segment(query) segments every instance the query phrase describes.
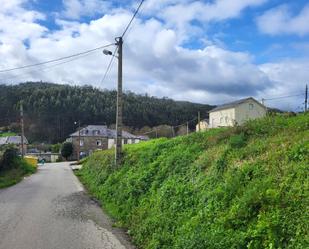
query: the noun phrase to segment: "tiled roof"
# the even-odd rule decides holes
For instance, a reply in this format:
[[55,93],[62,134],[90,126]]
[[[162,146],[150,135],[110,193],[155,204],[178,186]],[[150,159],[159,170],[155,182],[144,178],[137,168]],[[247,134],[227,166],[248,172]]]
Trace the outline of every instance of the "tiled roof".
[[261,105],[263,105],[258,102],[258,101],[251,97],[247,98],[246,98],[231,102],[218,106],[215,108],[209,111],[210,112],[218,111],[220,110],[232,108],[237,106],[248,101],[248,100],[252,100],[256,102]]
[[[83,137],[88,137],[95,136],[111,138],[116,138],[116,130],[110,129],[106,127],[108,126],[98,125],[90,125],[86,127],[81,129],[80,131],[80,135]],[[122,131],[122,137],[129,139],[138,139],[139,137],[132,134],[128,132],[124,131]],[[74,137],[79,136],[79,132],[77,131],[70,135],[70,137]]]
[[[17,145],[21,144],[21,136],[9,136],[7,137],[1,137],[0,140],[0,145],[11,144],[17,144]],[[24,138],[24,144],[28,144],[28,142],[25,136]]]

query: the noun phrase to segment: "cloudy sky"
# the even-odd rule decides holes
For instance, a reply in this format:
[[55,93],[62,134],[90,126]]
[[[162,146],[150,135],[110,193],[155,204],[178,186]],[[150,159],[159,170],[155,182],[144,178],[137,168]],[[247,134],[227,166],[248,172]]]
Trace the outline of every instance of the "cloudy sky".
[[[270,99],[266,103],[270,106],[299,111],[303,108],[305,84],[309,82],[309,4],[307,0],[206,0],[202,1],[188,0],[146,0],[132,26],[125,37],[124,50],[124,89],[156,96],[203,103],[218,104],[248,96]],[[7,69],[54,59],[115,42],[114,38],[121,35],[139,1],[122,0],[0,0],[0,71]],[[102,79],[110,59],[99,50],[88,55],[64,64],[54,63],[34,68],[0,73],[0,83],[14,84],[30,80],[40,80],[73,85],[89,84],[104,89],[114,89],[116,85],[116,60],[110,72],[102,83]],[[298,95],[293,97],[272,99],[291,95]]]

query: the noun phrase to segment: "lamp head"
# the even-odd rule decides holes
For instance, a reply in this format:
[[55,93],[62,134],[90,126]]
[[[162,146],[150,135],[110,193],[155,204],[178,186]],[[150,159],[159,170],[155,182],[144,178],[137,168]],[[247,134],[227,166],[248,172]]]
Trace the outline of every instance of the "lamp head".
[[103,52],[103,54],[108,55],[112,55],[112,52],[108,50],[104,49]]

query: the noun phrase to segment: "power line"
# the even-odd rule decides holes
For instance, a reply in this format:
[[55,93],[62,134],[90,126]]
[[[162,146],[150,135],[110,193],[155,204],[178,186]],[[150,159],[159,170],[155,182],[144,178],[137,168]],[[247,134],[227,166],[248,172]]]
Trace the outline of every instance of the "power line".
[[118,49],[118,47],[117,45],[112,56],[111,57],[110,61],[103,77],[101,80],[100,85],[102,85],[106,78],[108,73],[109,73],[110,70],[115,57],[115,55]]
[[92,49],[88,50],[78,53],[63,57],[57,58],[58,59],[49,60],[33,64],[23,66],[12,68],[1,70],[0,69],[0,73],[8,72],[18,70],[27,68],[34,67],[46,64],[63,60],[69,59],[75,57],[76,57],[90,53],[94,51],[114,45],[116,45],[113,43],[111,44],[110,44],[102,46]]
[[298,94],[294,95],[290,95],[277,97],[265,99],[262,100],[270,101],[268,100],[273,100],[280,99],[293,97],[305,95],[303,94]]
[[50,71],[48,70],[57,66],[65,64],[79,59],[82,58],[92,55],[93,52],[97,52],[95,51],[90,52],[90,53],[78,56],[66,61],[58,63],[49,66],[43,67],[45,68],[34,69],[30,71],[16,75],[15,75],[11,77],[5,78],[0,79],[0,81],[4,82],[11,79],[18,78],[22,76],[27,75],[34,72],[45,71]]
[[126,27],[121,37],[124,37],[125,35],[132,23],[139,11],[141,7],[145,0],[141,0],[141,1],[138,7],[135,12],[130,21]]

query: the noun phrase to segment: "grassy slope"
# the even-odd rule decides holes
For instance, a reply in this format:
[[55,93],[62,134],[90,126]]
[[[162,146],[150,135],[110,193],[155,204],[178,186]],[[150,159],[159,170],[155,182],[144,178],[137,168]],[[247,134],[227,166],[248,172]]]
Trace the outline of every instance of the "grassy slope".
[[301,115],[297,117],[287,117],[266,118],[262,120],[251,122],[240,128],[222,129],[215,129],[207,132],[194,134],[169,140],[159,139],[126,147],[124,164],[119,170],[112,167],[113,152],[109,151],[96,153],[88,159],[83,168],[78,174],[91,193],[101,201],[104,207],[122,226],[127,227],[136,244],[141,248],[182,248],[186,249],[217,248],[308,248],[309,244],[309,185],[308,173],[309,167],[309,115]]
[[0,137],[14,136],[18,135],[17,134],[13,132],[3,132],[5,133],[0,133]]
[[36,170],[36,168],[32,166],[25,161],[21,159],[16,159],[14,165],[15,163],[15,166],[8,170],[2,171],[0,171],[0,189],[3,188],[8,187],[17,183],[21,181],[23,178],[25,176],[35,172]]

